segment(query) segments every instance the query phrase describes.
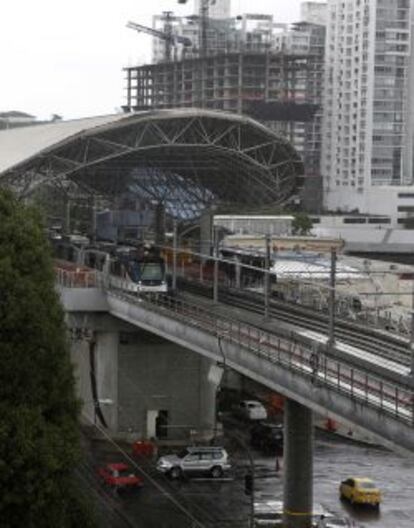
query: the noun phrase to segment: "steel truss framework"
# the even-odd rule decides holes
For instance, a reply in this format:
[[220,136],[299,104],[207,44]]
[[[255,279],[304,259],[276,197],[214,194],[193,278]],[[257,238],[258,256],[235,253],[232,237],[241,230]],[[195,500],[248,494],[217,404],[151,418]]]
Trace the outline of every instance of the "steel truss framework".
[[282,204],[294,193],[298,177],[303,171],[302,163],[294,148],[285,140],[251,119],[221,112],[192,109],[146,112],[126,116],[109,124],[88,129],[44,150],[37,155],[0,175],[0,183],[10,185],[24,196],[41,183],[48,181],[63,185],[70,181],[89,192],[111,197],[131,190],[149,200],[165,203],[169,212],[182,218],[196,216],[203,208],[220,203],[234,203],[255,206]]

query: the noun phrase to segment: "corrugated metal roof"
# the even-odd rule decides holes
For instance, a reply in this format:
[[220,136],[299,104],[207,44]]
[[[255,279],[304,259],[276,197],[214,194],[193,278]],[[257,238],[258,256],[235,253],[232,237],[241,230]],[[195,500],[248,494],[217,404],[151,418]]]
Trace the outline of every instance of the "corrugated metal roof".
[[84,131],[92,129],[96,127],[108,124],[124,119],[129,116],[123,114],[117,114],[66,121],[62,121],[40,125],[35,125],[24,127],[14,128],[0,131],[0,174],[23,162],[32,158],[66,140]]
[[[194,116],[200,116],[227,119],[236,122],[253,125],[256,129],[261,130],[268,135],[273,133],[260,123],[248,117],[228,112],[194,108],[182,108],[178,109],[167,109],[137,112],[133,113],[98,116],[66,121],[58,121],[53,123],[8,129],[0,131],[0,174],[38,155],[83,132],[91,132],[94,128],[101,127],[120,121],[129,121],[176,118]],[[287,148],[292,148],[288,141],[275,134],[274,139]]]

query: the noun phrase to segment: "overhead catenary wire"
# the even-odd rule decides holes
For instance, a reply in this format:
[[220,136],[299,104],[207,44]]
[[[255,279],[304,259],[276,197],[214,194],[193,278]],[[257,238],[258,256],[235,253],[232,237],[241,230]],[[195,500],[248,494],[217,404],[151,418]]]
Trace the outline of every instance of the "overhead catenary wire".
[[[198,504],[193,501],[189,501],[193,509],[197,510],[202,513],[205,518],[209,519],[209,522],[217,522],[217,519],[212,517],[211,512],[202,507]],[[138,395],[142,398],[148,400],[148,397],[140,391],[136,385],[125,373],[125,369],[120,369],[123,379],[132,385]],[[146,467],[151,467],[151,469],[155,469],[154,463],[149,463],[148,458],[142,455],[137,455],[141,457],[141,462],[145,462]],[[165,485],[170,485],[170,481],[166,475],[160,473],[159,475],[163,480]],[[123,406],[117,404],[116,407],[123,413],[127,416],[127,412]],[[176,490],[176,494],[184,500],[188,501],[188,497],[184,496],[181,492]],[[142,466],[139,467],[142,473]],[[95,422],[93,426],[96,426]]]
[[207,526],[201,522],[187,509],[178,501],[155,480],[147,471],[137,464],[135,460],[116,442],[111,437],[102,427],[97,424],[93,424],[92,420],[84,413],[81,415],[89,422],[105,437],[108,442],[112,444],[139,473],[145,476],[146,479],[150,481],[153,486],[156,487],[159,492],[170,501],[189,519],[193,522],[193,528],[207,528]]

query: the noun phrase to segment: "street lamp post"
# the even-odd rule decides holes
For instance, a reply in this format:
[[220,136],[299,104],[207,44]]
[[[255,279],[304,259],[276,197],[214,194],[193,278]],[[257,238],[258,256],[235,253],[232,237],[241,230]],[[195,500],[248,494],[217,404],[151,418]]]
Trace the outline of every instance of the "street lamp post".
[[177,236],[177,224],[176,220],[174,220],[173,225],[173,260],[172,281],[172,288],[175,293],[177,282],[177,247],[178,243]]
[[264,316],[265,320],[269,320],[269,311],[270,289],[270,267],[271,237],[268,233],[265,238],[265,263],[264,286]]
[[249,472],[245,475],[244,479],[245,489],[245,493],[250,496],[250,507],[249,522],[248,524],[249,528],[254,528],[255,522],[254,518],[255,510],[254,506],[255,490],[255,467],[254,460],[250,451],[248,447],[242,438],[234,433],[230,433],[229,437],[237,442],[238,444],[244,451],[247,455],[249,462]]
[[334,346],[335,338],[335,300],[336,278],[336,267],[337,257],[335,248],[331,248],[331,258],[330,279],[329,302],[328,304],[329,308],[329,320],[328,339],[328,343],[330,350]]
[[216,304],[218,301],[218,285],[219,263],[219,241],[218,230],[216,226],[214,226],[213,235],[213,255],[215,259],[214,262],[214,267],[213,290],[213,302]]
[[414,280],[412,285],[411,304],[411,321],[409,345],[411,369],[411,376],[414,377]]

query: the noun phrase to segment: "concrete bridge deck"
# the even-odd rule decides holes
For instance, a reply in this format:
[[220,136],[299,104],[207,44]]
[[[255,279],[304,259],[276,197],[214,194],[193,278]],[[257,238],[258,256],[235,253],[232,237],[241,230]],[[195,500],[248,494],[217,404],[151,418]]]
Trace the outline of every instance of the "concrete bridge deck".
[[181,299],[169,297],[139,297],[102,285],[98,288],[73,288],[66,279],[60,289],[64,306],[68,312],[106,311],[119,319],[163,337],[227,366],[300,403],[310,409],[361,428],[377,437],[380,442],[394,449],[409,453],[414,452],[414,395],[409,374],[402,372],[396,377],[394,366],[385,364],[374,374],[375,364],[364,361],[352,354],[341,357],[326,350],[319,350],[316,357],[311,342],[300,334],[280,328],[274,322],[271,326],[263,322],[259,325],[257,319],[250,325],[236,310],[228,307],[214,309],[202,303],[188,302]]

